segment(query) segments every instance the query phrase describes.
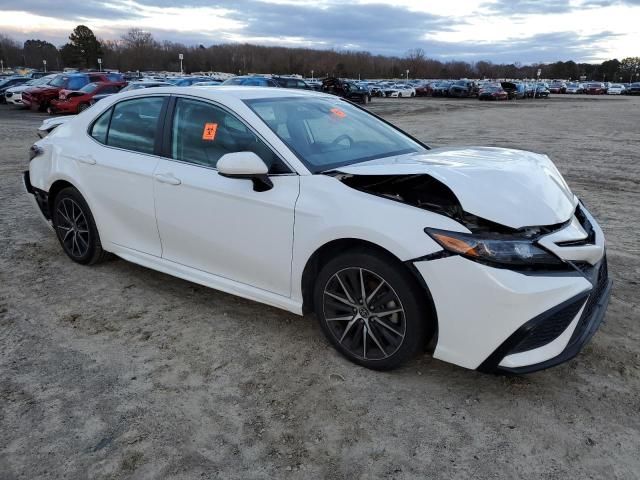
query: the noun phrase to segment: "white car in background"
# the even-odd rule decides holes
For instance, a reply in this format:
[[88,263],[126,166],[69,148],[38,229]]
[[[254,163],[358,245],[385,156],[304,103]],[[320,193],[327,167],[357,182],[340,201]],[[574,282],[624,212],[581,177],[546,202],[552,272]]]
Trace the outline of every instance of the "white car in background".
[[608,89],[607,92],[608,95],[621,95],[625,93],[625,87],[621,84],[610,84]]
[[416,93],[415,88],[410,85],[402,83],[396,83],[389,86],[384,89],[385,95],[388,97],[396,98],[405,97],[415,97]]
[[7,89],[4,94],[7,104],[12,105],[23,105],[22,98],[22,92],[29,88],[34,86],[45,85],[54,78],[55,78],[57,74],[52,74],[50,75],[44,76],[38,79],[34,79],[27,82],[18,86]]
[[[301,90],[222,86],[217,88],[173,87],[131,91],[108,97],[62,124],[32,146],[24,183],[36,208],[53,229],[66,255],[78,264],[95,264],[109,251],[133,263],[299,314],[314,312],[328,341],[349,360],[373,369],[390,369],[429,349],[435,357],[468,368],[494,372],[524,373],[550,367],[574,357],[602,322],[610,292],[603,232],[591,214],[572,192],[547,155],[500,148],[470,147],[433,149],[363,109],[335,96]],[[75,282],[74,277],[59,277],[57,282]]]

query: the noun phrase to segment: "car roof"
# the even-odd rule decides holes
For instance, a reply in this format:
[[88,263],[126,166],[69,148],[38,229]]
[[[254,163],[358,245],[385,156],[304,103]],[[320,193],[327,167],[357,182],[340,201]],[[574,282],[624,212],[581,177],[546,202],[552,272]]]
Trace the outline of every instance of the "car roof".
[[176,87],[171,86],[153,88],[153,92],[146,92],[143,90],[134,90],[125,93],[129,96],[139,96],[159,94],[193,95],[214,100],[226,97],[233,97],[241,100],[271,98],[312,97],[331,98],[335,98],[335,96],[310,90],[294,89],[285,89],[273,87],[253,87],[247,86],[221,85],[213,89],[202,86]]

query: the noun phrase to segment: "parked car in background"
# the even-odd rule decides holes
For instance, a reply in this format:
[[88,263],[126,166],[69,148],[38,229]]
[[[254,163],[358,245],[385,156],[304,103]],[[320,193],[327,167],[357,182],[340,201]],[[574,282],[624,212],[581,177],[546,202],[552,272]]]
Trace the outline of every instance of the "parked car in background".
[[45,85],[54,78],[55,78],[57,74],[53,74],[33,79],[27,82],[17,86],[10,87],[5,91],[4,96],[6,103],[11,105],[24,106],[22,100],[22,92],[31,87],[41,85]]
[[480,89],[478,97],[479,100],[508,100],[508,93],[499,85],[488,85]]
[[31,87],[25,90],[22,94],[22,100],[25,106],[42,111],[46,111],[50,105],[51,100],[57,98],[61,90],[78,90],[89,83],[96,82],[109,82],[108,74],[100,73],[74,73],[72,74],[59,74],[47,84]]
[[565,82],[558,81],[554,81],[548,86],[550,93],[561,94],[562,94],[566,93],[567,85]]
[[597,82],[592,82],[586,84],[584,93],[591,95],[598,95],[605,94],[606,92],[605,86],[603,83]]
[[610,84],[607,90],[607,94],[610,95],[620,95],[625,94],[625,87],[621,84]]
[[449,92],[449,87],[451,86],[451,82],[446,81],[442,81],[434,84],[431,89],[431,93],[433,97],[444,97],[448,96]]
[[371,99],[371,93],[369,89],[358,85],[356,82],[335,77],[327,77],[322,82],[321,91],[357,102],[365,104],[369,103]]
[[0,78],[0,103],[6,103],[5,96],[5,92],[10,88],[24,84],[34,79],[26,76],[13,76],[6,78]]
[[279,87],[278,83],[273,80],[272,78],[263,76],[238,76],[225,80],[221,85],[253,86],[266,87]]
[[383,89],[384,95],[391,98],[402,98],[415,97],[416,93],[415,89],[411,85],[404,83],[396,83],[388,86]]
[[584,86],[580,83],[573,82],[568,84],[567,85],[565,92],[567,94],[580,94],[584,93]]
[[420,84],[415,87],[416,96],[431,96],[432,92],[432,83],[430,82],[426,82]]
[[640,95],[640,82],[636,82],[631,84],[630,85],[626,90],[626,94],[629,95]]
[[449,88],[448,96],[452,97],[463,98],[475,96],[478,94],[479,89],[474,81],[467,80],[459,80],[452,83]]
[[[120,92],[123,92],[141,89],[152,88],[167,86],[175,86],[171,83],[163,81],[158,81],[144,80],[142,81],[133,81],[128,83],[125,87],[120,90]],[[114,94],[115,93],[101,93],[94,95],[90,102],[92,105],[101,100],[105,98]]]
[[303,80],[299,78],[278,76],[273,76],[272,79],[274,81],[278,84],[279,87],[284,88],[298,89],[311,90],[311,87]]
[[500,85],[507,94],[509,99],[519,99],[526,98],[526,89],[524,84],[511,82],[501,82]]
[[543,82],[540,82],[535,85],[534,90],[534,98],[549,98],[550,94],[550,92],[547,84]]
[[58,99],[52,99],[48,108],[50,114],[60,113],[69,114],[77,114],[88,108],[93,104],[92,99],[99,94],[108,95],[117,93],[125,86],[125,82],[97,82],[88,84],[76,91],[70,90],[60,90]]
[[192,86],[194,83],[206,81],[210,81],[210,77],[201,77],[194,76],[190,77],[180,77],[173,79],[167,79],[168,83],[172,83],[173,85],[181,87]]

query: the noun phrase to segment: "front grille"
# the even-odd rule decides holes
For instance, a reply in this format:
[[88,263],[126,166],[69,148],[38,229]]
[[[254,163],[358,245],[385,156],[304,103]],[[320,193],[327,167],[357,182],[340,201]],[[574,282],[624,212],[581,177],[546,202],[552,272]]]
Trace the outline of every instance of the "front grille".
[[508,353],[511,354],[532,350],[543,346],[556,339],[566,329],[577,314],[584,303],[584,297],[579,299],[546,318],[531,329],[520,343]]

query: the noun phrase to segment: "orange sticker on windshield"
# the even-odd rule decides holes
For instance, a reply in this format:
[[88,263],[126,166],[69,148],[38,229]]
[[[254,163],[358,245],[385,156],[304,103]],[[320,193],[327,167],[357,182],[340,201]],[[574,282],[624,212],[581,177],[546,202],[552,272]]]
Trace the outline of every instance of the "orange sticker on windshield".
[[203,133],[202,136],[202,140],[210,141],[214,141],[215,139],[216,134],[218,125],[217,123],[206,123],[204,127]]
[[339,118],[344,118],[346,117],[346,113],[338,108],[332,108],[330,111],[333,115]]

